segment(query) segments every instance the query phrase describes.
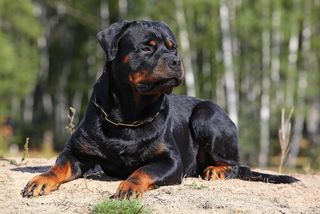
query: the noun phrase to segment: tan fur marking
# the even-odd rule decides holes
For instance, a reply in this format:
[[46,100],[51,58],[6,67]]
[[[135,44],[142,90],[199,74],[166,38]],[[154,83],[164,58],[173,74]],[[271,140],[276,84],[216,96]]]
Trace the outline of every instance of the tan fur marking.
[[144,172],[141,170],[137,170],[129,177],[125,180],[121,182],[114,196],[116,198],[125,199],[138,198],[143,197],[143,193],[146,191],[154,188],[153,181],[152,177],[148,174]]
[[36,196],[44,194],[45,195],[52,191],[57,190],[60,185],[61,184],[67,181],[72,177],[71,165],[69,161],[66,164],[62,165],[56,165],[49,169],[49,171],[42,174],[36,176],[31,180],[28,183],[26,187],[27,189],[27,193],[31,193],[33,195],[31,196]]
[[129,55],[126,55],[123,59],[123,63],[126,64],[130,63],[129,62]]
[[229,166],[209,166],[204,170],[203,174],[203,178],[206,180],[212,180],[225,179],[226,175],[232,168]]
[[165,143],[160,143],[156,148],[154,153],[156,156],[162,154],[167,151],[167,147]]
[[171,49],[173,48],[173,43],[170,39],[167,43],[168,48]]
[[156,46],[157,42],[156,40],[150,40],[149,43],[149,45],[153,47]]

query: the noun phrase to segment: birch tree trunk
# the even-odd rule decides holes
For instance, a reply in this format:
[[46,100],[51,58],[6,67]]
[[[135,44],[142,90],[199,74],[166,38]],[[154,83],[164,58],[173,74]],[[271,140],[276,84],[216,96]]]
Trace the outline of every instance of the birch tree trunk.
[[101,28],[105,28],[109,26],[110,22],[109,17],[110,16],[108,4],[107,0],[101,0],[100,5],[100,14],[101,24]]
[[185,72],[185,80],[187,91],[187,95],[192,96],[196,96],[195,77],[192,67],[192,60],[191,55],[190,44],[189,35],[187,29],[187,25],[184,11],[183,6],[183,0],[174,0],[176,9],[176,15],[177,21],[179,28],[179,37],[181,48],[181,53],[182,55]]
[[[48,92],[49,77],[50,55],[48,45],[49,37],[53,29],[57,24],[59,20],[59,16],[55,16],[49,17],[47,12],[48,8],[45,4],[41,6],[41,15],[40,17],[43,22],[45,27],[42,35],[38,40],[38,45],[40,52],[39,80],[37,85],[33,93],[38,93],[41,97],[42,104],[43,108],[45,114],[43,116],[46,120],[50,120],[52,116],[54,105],[53,107],[52,95]],[[43,132],[42,144],[42,148],[44,152],[49,153],[53,151],[54,145],[54,137],[52,127],[53,124],[50,124],[48,128]],[[32,100],[32,106],[34,105],[33,103],[35,100]],[[38,111],[38,109],[33,109],[33,111]],[[36,99],[33,94],[32,96],[35,99]]]
[[127,6],[128,8],[127,4],[128,4],[127,0],[119,0],[119,14],[122,19],[124,19],[126,17],[127,13]]
[[[280,54],[281,34],[281,10],[280,10],[277,5],[276,7],[272,13],[272,37],[271,64],[271,79],[272,83],[271,84],[278,88],[281,87],[279,83],[280,83]],[[278,90],[275,95],[273,103],[276,103],[276,105],[272,105],[271,107],[273,111],[274,111],[279,108],[283,108],[282,104],[284,99],[284,93],[282,90]]]
[[[226,106],[226,98],[224,90],[224,82],[225,84],[224,76],[220,77],[222,78],[217,79],[215,90],[216,94],[215,93],[216,97],[216,102],[223,108],[227,107]],[[212,100],[214,100],[214,97],[212,97]]]
[[294,107],[294,94],[296,83],[295,79],[295,75],[297,72],[298,55],[299,43],[299,30],[298,21],[296,17],[295,17],[300,8],[300,3],[296,0],[294,2],[294,9],[293,11],[294,17],[293,17],[295,21],[293,22],[291,30],[291,34],[289,42],[288,66],[287,76],[286,87],[286,94],[285,101],[286,107],[290,108]]
[[[101,29],[107,28],[110,24],[110,13],[109,9],[108,2],[107,0],[101,0],[100,5],[100,13],[101,25]],[[96,52],[96,59],[99,59],[104,58],[104,54],[101,48],[100,47],[99,43],[95,41],[96,46],[97,50],[101,50],[99,51]],[[95,69],[97,70],[96,73],[96,79],[98,79],[101,75],[103,71],[104,70],[99,68],[102,68],[104,63],[105,62],[101,62],[100,64],[99,62]],[[92,92],[90,89],[88,96],[89,98]],[[97,60],[98,62],[101,60]],[[99,69],[97,69],[98,67]]]
[[222,41],[223,59],[225,70],[225,77],[226,93],[227,107],[229,115],[232,121],[237,125],[238,125],[237,101],[237,98],[235,84],[235,78],[232,51],[232,43],[230,27],[229,13],[229,9],[225,2],[225,0],[221,0],[220,3],[219,13],[221,30],[222,32]]
[[[260,145],[259,162],[259,166],[264,168],[268,166],[268,161],[270,141],[270,129],[269,125],[270,113],[270,73],[269,75],[270,67],[270,32],[266,26],[262,33],[262,87],[261,96],[260,119]],[[264,5],[264,18],[266,21],[269,17],[269,5]]]
[[308,134],[311,139],[311,140],[314,145],[320,142],[319,134],[320,122],[320,102],[317,100],[313,100],[310,106],[307,122],[307,130]]
[[289,166],[294,167],[296,164],[297,157],[299,153],[300,147],[299,147],[302,136],[304,120],[305,120],[305,101],[306,103],[305,97],[306,91],[308,84],[308,72],[310,65],[310,57],[311,59],[310,53],[311,39],[312,31],[310,21],[310,17],[312,10],[310,0],[304,1],[305,11],[305,17],[303,25],[302,34],[302,55],[303,59],[301,71],[300,69],[299,74],[298,83],[297,98],[296,111],[295,124],[293,130],[292,144],[291,151],[291,155],[289,161]]
[[49,64],[48,38],[50,34],[52,28],[56,23],[57,20],[54,17],[48,20],[47,13],[47,9],[45,5],[39,4],[38,6],[41,12],[39,18],[42,22],[44,27],[43,34],[39,37],[37,42],[39,50],[40,55],[39,70],[39,77],[38,85],[34,86],[34,88],[26,98],[24,103],[23,116],[23,120],[28,123],[32,122],[33,118],[33,113],[39,110],[34,107],[35,97],[34,97],[37,92],[37,87],[41,94],[42,102],[44,110],[46,114],[52,114],[52,103],[48,100],[52,97],[47,93],[45,92],[44,87],[46,87],[48,82]]
[[49,36],[53,27],[58,23],[58,19],[55,17],[48,18],[47,9],[45,5],[39,5],[41,10],[41,14],[39,18],[42,20],[44,28],[43,34],[38,38],[38,47],[40,52],[39,73],[39,79],[38,84],[30,94],[27,98],[25,103],[24,120],[27,122],[31,122],[33,119],[33,112],[38,111],[38,109],[34,109],[34,100],[35,102],[34,94],[39,92],[41,99],[43,108],[46,115],[50,116],[52,113],[53,106],[52,102],[52,98],[46,89],[48,84],[49,66],[49,57],[48,42]]

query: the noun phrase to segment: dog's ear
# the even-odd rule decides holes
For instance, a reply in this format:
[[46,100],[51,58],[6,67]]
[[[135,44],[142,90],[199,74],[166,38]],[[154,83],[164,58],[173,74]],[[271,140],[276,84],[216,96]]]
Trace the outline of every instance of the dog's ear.
[[111,62],[110,61],[114,60],[118,50],[118,43],[121,38],[121,37],[124,32],[129,26],[132,23],[124,19],[124,21],[121,21],[114,23],[104,30],[102,31],[97,34],[97,38],[101,46],[105,52],[107,61]]

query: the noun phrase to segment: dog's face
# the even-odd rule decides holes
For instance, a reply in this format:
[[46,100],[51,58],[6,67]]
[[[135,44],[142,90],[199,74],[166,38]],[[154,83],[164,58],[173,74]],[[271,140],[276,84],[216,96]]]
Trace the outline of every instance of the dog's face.
[[[177,44],[173,34],[166,24],[159,22],[141,21],[127,22],[125,21],[111,25],[107,30],[98,33],[98,38],[107,55],[107,60],[112,63],[113,76],[118,83],[130,85],[134,90],[140,94],[149,95],[155,94],[170,93],[174,87],[178,86],[182,82],[184,75],[183,67],[181,61],[178,56],[177,48]],[[114,29],[116,25],[116,30],[114,30],[110,36],[110,29]],[[110,42],[105,40],[113,40]]]

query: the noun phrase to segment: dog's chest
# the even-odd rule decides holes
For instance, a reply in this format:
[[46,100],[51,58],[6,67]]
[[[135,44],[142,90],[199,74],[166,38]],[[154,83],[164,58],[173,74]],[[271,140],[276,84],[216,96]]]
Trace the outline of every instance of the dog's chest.
[[112,164],[116,164],[123,167],[136,167],[141,165],[145,162],[153,158],[155,151],[158,149],[159,145],[162,141],[162,137],[157,134],[158,133],[153,133],[153,135],[148,135],[148,137],[140,135],[133,135],[129,137],[128,136],[119,138],[120,137],[114,138],[107,138],[105,143],[100,147],[107,158]]
[[113,139],[109,139],[108,145],[102,149],[102,153],[106,156],[100,161],[100,165],[106,174],[118,177],[126,177],[130,175],[134,171],[147,163],[153,158],[153,150],[156,146],[158,142],[138,142],[134,140],[130,141],[126,141]]
[[107,155],[109,160],[110,159],[113,163],[114,161],[117,163],[123,165],[127,167],[131,167],[137,165],[141,162],[141,158],[140,157],[142,154],[142,152],[138,142],[134,141],[114,140],[109,140],[108,145],[108,150],[113,151]]

